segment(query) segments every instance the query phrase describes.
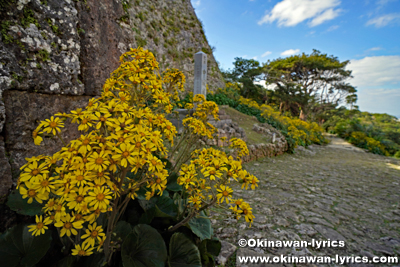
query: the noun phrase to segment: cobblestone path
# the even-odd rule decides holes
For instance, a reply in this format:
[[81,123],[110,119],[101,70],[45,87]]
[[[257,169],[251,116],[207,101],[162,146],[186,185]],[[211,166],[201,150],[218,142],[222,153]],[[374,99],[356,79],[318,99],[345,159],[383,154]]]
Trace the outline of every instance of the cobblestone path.
[[[304,255],[339,256],[400,256],[400,161],[395,159],[364,152],[363,150],[353,149],[341,139],[333,137],[330,146],[315,146],[292,153],[273,158],[267,158],[246,164],[246,169],[260,179],[259,187],[255,190],[235,190],[235,198],[243,198],[251,204],[256,217],[253,225],[250,229],[243,221],[237,222],[233,219],[220,217],[212,213],[215,232],[220,239],[238,246],[238,240],[242,238],[248,239],[289,240],[340,240],[345,241],[345,248],[256,248],[248,247],[238,249],[237,255],[246,256],[257,255],[276,256],[285,255],[299,256]],[[269,265],[246,264],[250,266],[340,266],[333,264],[283,264]],[[347,264],[346,266],[377,266],[368,264]],[[383,264],[379,266],[392,266],[389,264]],[[245,266],[237,262],[237,266]]]

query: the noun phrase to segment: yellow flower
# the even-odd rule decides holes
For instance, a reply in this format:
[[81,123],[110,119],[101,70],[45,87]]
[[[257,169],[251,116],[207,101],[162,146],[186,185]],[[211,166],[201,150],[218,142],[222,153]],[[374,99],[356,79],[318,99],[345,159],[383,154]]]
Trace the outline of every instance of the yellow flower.
[[33,232],[32,235],[37,236],[41,234],[44,234],[45,232],[48,228],[49,227],[45,226],[51,223],[49,219],[50,218],[46,218],[43,222],[42,217],[42,215],[40,215],[40,218],[37,214],[35,219],[36,223],[35,225],[30,225],[28,226],[29,230],[29,232]]
[[44,127],[43,131],[49,133],[53,133],[51,134],[56,135],[57,132],[61,132],[61,129],[59,129],[64,127],[64,126],[63,122],[57,116],[55,119],[53,115],[50,120],[48,119],[47,119],[44,121],[42,123]]
[[43,177],[42,178],[32,183],[33,188],[37,190],[38,190],[39,193],[44,194],[48,194],[53,190],[55,189],[54,184],[54,178],[50,177],[51,178]]
[[105,233],[103,233],[103,230],[101,226],[97,226],[97,224],[96,222],[91,225],[88,226],[88,229],[85,230],[86,234],[82,235],[81,238],[82,239],[86,239],[83,243],[83,244],[87,243],[94,247],[95,243],[96,240],[101,241],[101,238],[105,236]]
[[219,189],[217,189],[217,192],[220,192],[217,195],[218,202],[221,203],[225,200],[228,205],[230,198],[231,200],[233,190],[227,186],[221,185]]
[[105,170],[110,163],[108,159],[108,156],[109,152],[107,151],[102,150],[100,153],[94,152],[90,156],[88,159],[88,162],[86,166],[87,166],[89,170],[101,171]]
[[73,189],[70,193],[66,199],[68,208],[71,209],[79,210],[79,207],[83,204],[85,204],[85,200],[86,192],[88,189],[89,188],[81,187],[79,189],[77,188]]
[[152,155],[150,155],[147,157],[147,161],[149,165],[149,171],[151,172],[155,172],[160,171],[164,168],[164,164],[156,157]]
[[94,253],[91,251],[95,248],[90,248],[90,244],[86,243],[87,244],[78,245],[80,244],[75,245],[75,249],[72,249],[72,255],[77,256],[88,256]]
[[46,174],[50,172],[47,170],[47,165],[44,163],[43,163],[38,166],[38,162],[37,161],[33,161],[33,162],[23,169],[23,171],[20,176],[20,181],[26,181],[30,180],[33,182],[39,181],[39,180],[44,177],[41,175]]
[[24,186],[20,186],[19,189],[20,194],[21,194],[23,199],[28,198],[28,199],[27,203],[31,204],[33,201],[34,198],[38,203],[43,203],[43,199],[44,200],[48,199],[48,194],[42,194],[37,191],[33,187],[31,183],[27,182],[25,182],[26,189]]
[[252,209],[248,203],[244,202],[239,206],[242,210],[242,212],[245,217],[246,222],[249,222],[251,228],[251,225],[255,217],[252,213]]
[[129,144],[123,143],[122,143],[119,148],[115,148],[115,152],[118,153],[112,156],[112,159],[121,162],[121,166],[126,167],[128,166],[128,162],[130,165],[134,164],[134,156],[139,154],[137,153],[139,152],[135,152],[135,147]]
[[209,177],[211,181],[212,180],[215,180],[216,178],[220,178],[222,175],[223,174],[219,171],[214,168],[216,167],[207,167],[205,171],[204,170],[203,174],[205,177]]
[[109,204],[109,199],[112,199],[111,193],[112,194],[111,190],[105,187],[100,187],[102,188],[94,188],[94,192],[89,192],[89,195],[86,199],[87,202],[89,202],[89,205],[94,207],[94,209],[100,208],[101,209],[106,209]]
[[37,129],[32,132],[32,136],[34,140],[34,144],[36,145],[40,145],[43,140],[43,139],[40,135],[40,133]]
[[84,226],[82,226],[83,221],[75,221],[75,217],[71,217],[70,214],[68,214],[62,218],[61,219],[60,221],[55,223],[54,225],[59,228],[62,227],[60,234],[61,237],[65,235],[69,236],[73,235],[77,235],[78,233],[76,229],[80,229]]

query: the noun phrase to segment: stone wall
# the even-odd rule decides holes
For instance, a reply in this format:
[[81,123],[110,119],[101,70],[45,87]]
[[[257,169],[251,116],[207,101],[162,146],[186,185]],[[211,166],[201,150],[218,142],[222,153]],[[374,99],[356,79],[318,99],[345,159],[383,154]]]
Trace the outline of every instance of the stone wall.
[[272,157],[283,154],[288,148],[287,142],[285,138],[281,133],[281,132],[277,130],[270,125],[266,123],[263,124],[254,124],[253,128],[253,132],[254,131],[267,135],[271,141],[271,143],[265,144],[264,143],[253,145],[248,146],[249,151],[249,155],[241,158],[245,162],[256,160],[260,158],[267,157]]
[[[194,54],[201,50],[208,54],[208,84],[211,90],[223,86],[223,79],[206,38],[202,27],[189,0],[84,0],[9,0],[0,2],[0,169],[0,197],[7,196],[11,183],[16,181],[20,166],[26,162],[24,158],[44,153],[51,153],[59,149],[61,145],[55,139],[46,139],[41,147],[34,146],[31,136],[39,121],[45,119],[58,112],[65,112],[84,106],[91,97],[98,96],[104,82],[112,71],[118,67],[120,55],[132,47],[142,46],[153,51],[160,63],[161,72],[167,68],[180,68],[187,76],[186,90],[192,90],[193,86]],[[75,128],[64,134],[67,141],[78,136]]]
[[[246,133],[243,128],[239,127],[238,123],[233,122],[229,115],[227,115],[225,109],[219,108],[219,120],[215,121],[211,116],[209,121],[215,128],[216,126],[218,138],[211,140],[207,140],[207,145],[225,146],[229,145],[228,141],[232,138],[239,138],[243,140],[243,141],[247,141]],[[222,138],[226,139],[224,142]]]

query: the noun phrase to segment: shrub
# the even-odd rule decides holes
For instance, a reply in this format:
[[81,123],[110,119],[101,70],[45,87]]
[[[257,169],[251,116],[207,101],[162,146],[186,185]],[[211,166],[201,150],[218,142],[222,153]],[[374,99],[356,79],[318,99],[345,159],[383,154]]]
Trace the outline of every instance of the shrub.
[[[202,95],[193,96],[193,101],[197,106],[192,115],[183,120],[184,130],[178,139],[176,129],[165,116],[173,111],[172,98],[178,99],[177,91],[183,89],[184,75],[175,69],[164,72],[163,77],[157,76],[158,65],[152,53],[139,47],[124,54],[120,57],[121,65],[105,83],[101,96],[90,100],[86,108],[74,110],[69,113],[59,113],[41,122],[33,133],[34,143],[39,146],[45,136],[57,136],[64,144],[60,151],[50,156],[42,155],[27,159],[18,180],[18,191],[10,196],[7,205],[25,215],[36,215],[34,224],[27,226],[41,249],[41,255],[45,253],[44,247],[62,248],[65,255],[82,256],[87,257],[67,257],[60,262],[64,264],[76,262],[80,266],[90,263],[94,266],[110,265],[117,266],[163,266],[168,262],[169,266],[184,265],[201,266],[201,260],[208,261],[219,253],[220,242],[212,238],[212,228],[206,212],[212,205],[228,205],[228,215],[238,219],[242,217],[251,225],[254,218],[251,207],[244,200],[231,198],[233,191],[228,183],[237,182],[245,189],[257,187],[258,179],[242,168],[240,157],[249,153],[246,145],[241,139],[231,138],[231,147],[238,152],[236,158],[210,147],[202,147],[202,138],[213,138],[216,130],[207,120],[210,115],[218,120],[218,107],[213,101],[206,101]],[[62,138],[61,131],[66,120],[79,124],[78,129],[84,134],[67,144]],[[0,240],[0,248],[6,246],[9,239],[33,242],[25,237],[26,233],[19,228]],[[4,262],[25,260],[14,253],[4,252],[1,257]],[[51,233],[55,236],[55,229],[60,237],[60,241],[54,241],[50,247]],[[35,248],[29,249],[29,243],[23,253],[32,254]],[[34,265],[39,259],[35,257]]]

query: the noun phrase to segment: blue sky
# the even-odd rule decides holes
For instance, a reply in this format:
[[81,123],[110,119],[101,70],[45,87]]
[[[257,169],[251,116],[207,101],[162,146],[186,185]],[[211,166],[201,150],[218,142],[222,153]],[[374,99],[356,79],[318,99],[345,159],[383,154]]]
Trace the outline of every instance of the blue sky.
[[257,0],[191,0],[193,6],[199,19],[203,22],[206,35],[210,45],[216,47],[214,54],[222,69],[228,69],[233,67],[232,63],[235,57],[253,58],[261,62],[291,55],[304,53],[309,54],[315,49],[327,54],[337,56],[341,61],[350,60],[348,68],[353,71],[354,78],[348,81],[358,89],[358,105],[362,111],[386,113],[400,117],[400,0]]

